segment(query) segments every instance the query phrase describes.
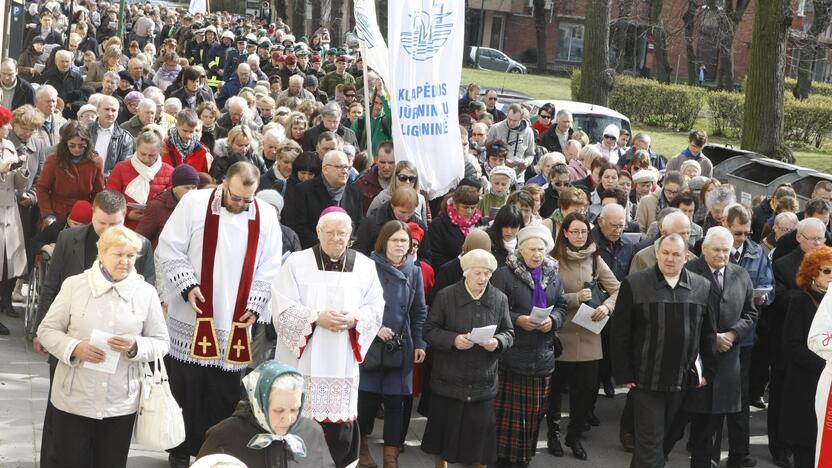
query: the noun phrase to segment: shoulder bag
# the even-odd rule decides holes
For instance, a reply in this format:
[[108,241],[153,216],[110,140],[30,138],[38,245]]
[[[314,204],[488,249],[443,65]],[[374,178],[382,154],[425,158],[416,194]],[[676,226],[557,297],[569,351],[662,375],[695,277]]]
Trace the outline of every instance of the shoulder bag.
[[182,411],[172,394],[169,385],[168,378],[162,357],[158,353],[154,343],[150,341],[153,345],[154,369],[147,363],[142,364],[142,376],[139,408],[136,423],[136,438],[138,443],[146,447],[161,450],[166,450],[177,446],[185,440],[185,429]]

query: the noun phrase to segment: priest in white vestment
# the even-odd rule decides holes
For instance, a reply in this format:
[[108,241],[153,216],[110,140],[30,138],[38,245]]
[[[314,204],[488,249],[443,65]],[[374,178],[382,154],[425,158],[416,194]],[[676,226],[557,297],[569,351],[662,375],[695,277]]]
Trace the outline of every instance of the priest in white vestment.
[[274,208],[254,199],[260,176],[256,167],[246,161],[230,166],[225,183],[216,188],[188,192],[177,205],[160,235],[157,253],[166,282],[170,351],[167,361],[171,390],[182,409],[187,432],[185,442],[170,451],[169,461],[172,467],[188,467],[189,456],[196,456],[210,427],[231,415],[239,400],[242,371],[252,360],[250,327],[258,318],[264,323],[269,321],[271,286],[280,268],[282,248],[281,231]]
[[272,307],[273,321],[277,334],[276,359],[295,368],[305,376],[306,384],[304,414],[320,423],[323,427],[330,452],[337,467],[344,468],[358,459],[359,433],[356,420],[359,376],[359,365],[380,329],[384,307],[383,292],[372,260],[347,247],[352,232],[351,219],[341,207],[330,207],[323,211],[317,226],[319,245],[290,254],[274,283]]

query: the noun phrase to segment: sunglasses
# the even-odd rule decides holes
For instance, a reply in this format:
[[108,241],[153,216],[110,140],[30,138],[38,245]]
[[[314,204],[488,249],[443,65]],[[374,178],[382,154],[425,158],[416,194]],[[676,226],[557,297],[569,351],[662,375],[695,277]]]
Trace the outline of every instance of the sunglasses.
[[602,137],[605,139],[612,140],[616,140],[617,138],[615,136],[605,135]]
[[553,182],[552,185],[557,187],[561,187],[568,186],[571,184],[567,182]]
[[397,179],[401,182],[413,183],[414,185],[417,181],[417,176],[410,176],[402,174],[398,174],[400,175],[397,175]]
[[550,115],[540,114],[539,113],[538,118],[543,119],[549,120],[553,117]]
[[345,94],[345,97],[351,98],[355,98],[356,96],[356,94]]

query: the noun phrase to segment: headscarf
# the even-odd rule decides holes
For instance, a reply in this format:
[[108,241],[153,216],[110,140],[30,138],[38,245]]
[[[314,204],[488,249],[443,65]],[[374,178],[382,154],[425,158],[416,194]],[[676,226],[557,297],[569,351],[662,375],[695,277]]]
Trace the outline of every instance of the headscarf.
[[[255,435],[246,445],[250,448],[258,450],[268,447],[274,441],[284,441],[288,449],[297,457],[302,458],[306,456],[306,447],[304,441],[298,436],[291,433],[299,425],[301,414],[299,413],[297,419],[284,436],[275,435],[268,419],[269,409],[269,401],[272,391],[272,385],[277,378],[283,375],[290,374],[301,376],[301,374],[291,367],[274,360],[270,360],[263,363],[242,380],[246,390],[253,413],[260,426],[268,432]],[[302,394],[301,401],[301,409],[304,398]]]

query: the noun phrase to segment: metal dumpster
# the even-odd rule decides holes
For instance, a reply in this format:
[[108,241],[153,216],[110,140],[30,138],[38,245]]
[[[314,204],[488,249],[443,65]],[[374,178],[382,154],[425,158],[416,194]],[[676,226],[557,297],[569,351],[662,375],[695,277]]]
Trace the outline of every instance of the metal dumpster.
[[817,182],[822,181],[820,180],[832,181],[832,175],[815,171],[811,171],[800,179],[791,183],[796,193],[801,206],[802,208],[808,200],[809,201],[812,193]]
[[731,145],[725,145],[707,144],[702,150],[704,153],[712,163],[714,167],[731,158],[742,155],[746,155],[751,157],[760,158],[765,156],[756,153],[735,148]]
[[754,198],[760,196],[770,197],[778,187],[786,182],[792,184],[815,173],[814,171],[767,158],[755,157],[745,154],[727,159],[718,165],[719,169],[715,168],[715,176],[723,183],[731,184],[735,188],[738,202],[751,207]]

